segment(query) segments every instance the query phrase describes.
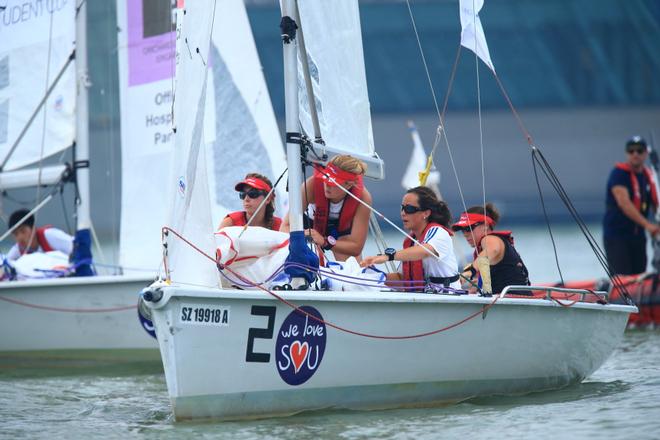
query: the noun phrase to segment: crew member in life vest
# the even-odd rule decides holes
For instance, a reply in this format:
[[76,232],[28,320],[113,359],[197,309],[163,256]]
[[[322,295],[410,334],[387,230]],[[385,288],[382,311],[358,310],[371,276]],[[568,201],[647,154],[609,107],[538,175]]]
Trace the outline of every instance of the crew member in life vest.
[[[303,212],[307,211],[309,206],[313,214],[312,225],[305,226],[307,232],[316,244],[324,250],[332,250],[337,261],[344,261],[351,256],[359,258],[367,238],[370,210],[355,198],[371,207],[372,201],[371,195],[364,186],[362,180],[368,166],[361,161],[349,155],[337,155],[325,167],[317,169],[312,177],[308,178],[302,187],[301,192],[303,200]],[[289,214],[284,219],[282,231],[289,232]],[[348,196],[347,191],[351,193],[354,197]]]
[[[485,206],[473,206],[461,215],[458,221],[452,225],[452,229],[462,232],[469,245],[475,248],[473,262],[465,268],[464,276],[473,280],[478,273],[481,283],[481,290],[485,293],[499,293],[508,285],[530,285],[528,271],[516,249],[511,231],[496,231],[492,229],[498,223],[500,216],[493,204],[489,203]],[[531,291],[516,291],[515,294],[531,295]]]
[[406,237],[401,250],[390,248],[386,249],[383,255],[371,256],[365,258],[361,263],[362,267],[384,263],[388,261],[401,261],[399,272],[387,274],[388,285],[395,288],[403,286],[400,281],[410,281],[410,284],[403,284],[404,290],[424,290],[426,286],[449,287],[453,289],[460,289],[461,285],[459,280],[458,265],[454,252],[452,239],[453,233],[450,228],[451,220],[450,210],[445,202],[439,200],[431,189],[427,187],[420,186],[408,190],[402,199],[401,216],[404,227],[419,244]]
[[[266,177],[257,173],[248,173],[244,179],[236,184],[235,189],[239,193],[239,197],[242,201],[244,210],[230,213],[224,218],[219,226],[219,229],[230,226],[245,226],[251,218],[250,226],[258,226],[277,231],[281,228],[282,219],[274,215],[275,207],[275,193],[268,195],[272,188],[272,182]],[[257,211],[266,196],[268,198],[267,202]]]
[[[50,226],[46,226],[35,228],[34,224],[36,219],[30,214],[17,228],[13,230],[12,234],[16,242],[6,256],[7,260],[14,261],[23,255],[38,252],[59,251],[67,255],[71,255],[73,248],[73,237],[61,230]],[[8,225],[10,229],[21,222],[29,213],[27,209],[20,209],[11,214]]]
[[645,272],[647,266],[646,243],[646,230],[653,237],[660,233],[660,226],[648,220],[648,216],[650,212],[654,213],[658,206],[658,197],[651,170],[643,165],[648,157],[647,142],[642,138],[636,135],[626,143],[627,162],[617,164],[611,172],[607,183],[606,208],[603,225],[604,244],[609,267],[614,274],[622,274],[627,275]]

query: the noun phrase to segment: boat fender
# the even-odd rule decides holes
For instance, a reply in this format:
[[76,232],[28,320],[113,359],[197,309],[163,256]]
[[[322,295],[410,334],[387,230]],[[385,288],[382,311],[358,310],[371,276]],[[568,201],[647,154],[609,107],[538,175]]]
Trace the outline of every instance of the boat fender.
[[153,338],[157,339],[155,332],[155,328],[153,324],[152,319],[151,311],[146,305],[144,296],[141,295],[138,300],[138,305],[137,309],[139,321],[143,330]]

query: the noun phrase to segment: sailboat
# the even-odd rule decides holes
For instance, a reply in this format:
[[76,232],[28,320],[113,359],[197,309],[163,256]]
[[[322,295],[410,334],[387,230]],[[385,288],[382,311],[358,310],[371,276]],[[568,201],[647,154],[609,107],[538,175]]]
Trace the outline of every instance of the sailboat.
[[[209,11],[231,7],[230,0],[199,0],[177,11],[177,57],[174,114],[176,152],[175,169],[168,185],[185,188],[172,198],[170,222],[163,228],[165,276],[141,293],[155,328],[175,419],[234,419],[276,416],[327,408],[369,409],[426,406],[460,401],[476,396],[525,393],[558,388],[584,380],[603,363],[621,340],[628,315],[636,310],[634,306],[608,304],[601,293],[578,290],[561,291],[593,300],[567,304],[549,295],[553,288],[510,286],[497,296],[423,294],[398,292],[384,288],[366,291],[318,291],[303,280],[296,285],[307,290],[271,290],[260,280],[241,279],[248,287],[221,289],[220,277],[240,275],[216,259],[203,149],[207,71],[204,63],[215,24]],[[383,166],[373,148],[357,0],[334,2],[283,0],[281,28],[284,55],[288,188],[300,188],[304,170],[299,158],[323,163],[326,153],[348,152],[370,162],[371,177],[383,178]],[[314,277],[321,269],[297,261],[306,261],[302,231],[301,199],[290,197],[291,228],[288,265]],[[545,297],[521,298],[509,294],[509,289],[543,289]]]
[[[87,105],[86,2],[81,3],[76,12],[76,2],[62,2],[35,6],[19,20],[4,20],[5,32],[12,32],[8,52],[4,58],[7,98],[5,102],[8,118],[5,135],[2,141],[2,189],[60,184],[67,174],[75,173],[79,201],[77,205],[76,246],[80,246],[80,240],[90,242],[91,229],[89,178],[89,154]],[[0,282],[0,358],[11,363],[23,356],[38,361],[40,353],[57,351],[60,356],[85,359],[100,357],[106,359],[114,353],[123,359],[152,358],[156,343],[136,320],[137,292],[154,279],[153,274],[107,275]],[[57,165],[23,170],[24,166],[40,162],[45,158],[70,147],[75,142],[74,166]],[[53,196],[44,189],[35,212]],[[9,2],[4,12],[13,18],[18,2]],[[36,83],[48,85],[45,96],[35,90]],[[44,126],[31,122],[43,118]],[[50,77],[45,74],[50,68]]]

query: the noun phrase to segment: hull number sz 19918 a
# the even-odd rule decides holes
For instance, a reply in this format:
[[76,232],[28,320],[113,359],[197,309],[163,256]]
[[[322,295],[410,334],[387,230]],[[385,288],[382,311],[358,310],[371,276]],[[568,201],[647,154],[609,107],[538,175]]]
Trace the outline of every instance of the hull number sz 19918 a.
[[205,325],[222,326],[228,326],[230,309],[229,307],[215,307],[193,306],[181,306],[180,321],[183,324]]

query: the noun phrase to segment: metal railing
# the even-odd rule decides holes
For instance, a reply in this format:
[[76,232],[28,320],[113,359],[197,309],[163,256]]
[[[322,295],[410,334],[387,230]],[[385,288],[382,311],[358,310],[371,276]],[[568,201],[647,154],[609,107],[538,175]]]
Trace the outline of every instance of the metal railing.
[[609,293],[604,291],[599,291],[583,289],[578,289],[555,287],[545,286],[511,285],[505,287],[499,295],[501,299],[511,291],[546,291],[545,299],[552,300],[552,292],[579,294],[580,296],[580,301],[584,301],[587,295],[592,295],[602,300],[608,300]]

